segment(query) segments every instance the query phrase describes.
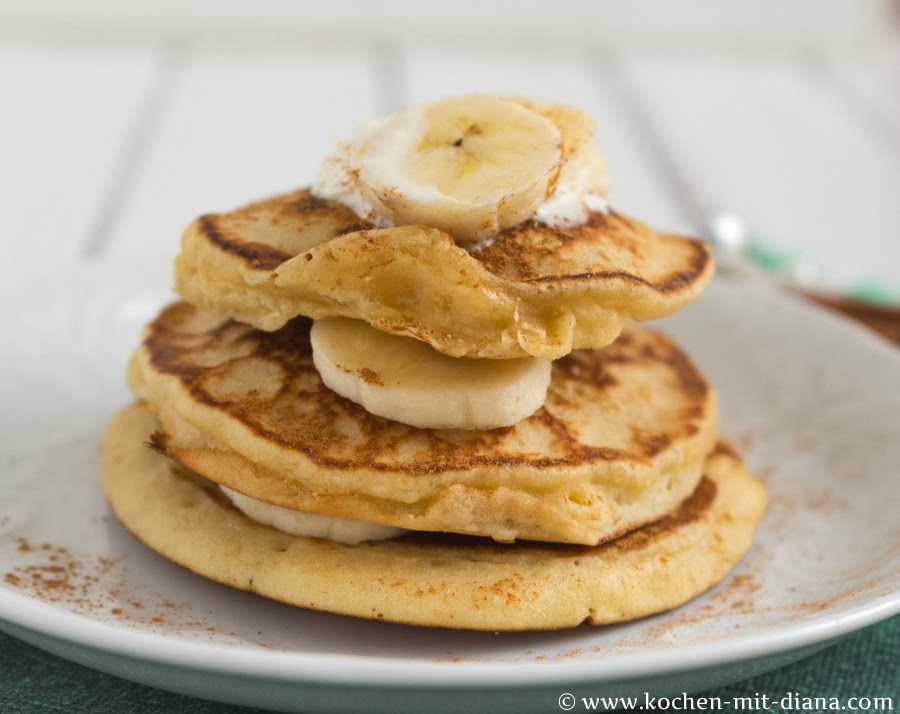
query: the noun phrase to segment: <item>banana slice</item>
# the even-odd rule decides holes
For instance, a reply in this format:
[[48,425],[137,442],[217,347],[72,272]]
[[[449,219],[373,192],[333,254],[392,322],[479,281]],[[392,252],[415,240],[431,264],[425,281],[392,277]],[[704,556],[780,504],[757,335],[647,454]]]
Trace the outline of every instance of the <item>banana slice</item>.
[[338,154],[326,160],[317,188],[319,194],[340,200],[379,226],[421,224],[444,230],[461,243],[476,242],[530,219],[556,188],[563,161],[564,141],[555,120],[514,100],[485,96],[466,96],[407,110],[363,128],[352,144],[342,146]]
[[534,358],[496,360],[447,357],[417,339],[380,332],[363,321],[342,318],[328,318],[314,321],[311,333],[314,363],[324,384],[342,396],[360,405],[371,413],[416,427],[435,429],[488,429],[510,426],[531,415],[544,404],[550,381],[551,361]]
[[384,540],[398,537],[409,532],[405,529],[353,519],[328,516],[297,511],[254,499],[224,486],[220,485],[220,489],[233,505],[252,520],[293,535],[327,539],[351,545],[357,545],[362,542]]

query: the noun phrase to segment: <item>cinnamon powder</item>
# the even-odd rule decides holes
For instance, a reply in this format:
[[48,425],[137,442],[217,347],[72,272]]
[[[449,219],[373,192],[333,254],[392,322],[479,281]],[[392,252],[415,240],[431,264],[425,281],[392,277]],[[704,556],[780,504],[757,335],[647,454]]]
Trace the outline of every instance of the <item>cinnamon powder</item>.
[[[120,622],[156,630],[163,627],[177,635],[190,634],[196,638],[201,633],[211,641],[220,633],[217,628],[204,620],[198,620],[189,603],[178,604],[154,593],[152,608],[139,598],[122,594],[123,573],[116,560],[101,557],[79,558],[69,548],[48,543],[34,543],[24,537],[16,539],[16,552],[26,556],[26,562],[3,573],[3,582],[43,602],[66,605],[73,612],[86,615],[101,613]],[[226,633],[233,638],[236,633]]]

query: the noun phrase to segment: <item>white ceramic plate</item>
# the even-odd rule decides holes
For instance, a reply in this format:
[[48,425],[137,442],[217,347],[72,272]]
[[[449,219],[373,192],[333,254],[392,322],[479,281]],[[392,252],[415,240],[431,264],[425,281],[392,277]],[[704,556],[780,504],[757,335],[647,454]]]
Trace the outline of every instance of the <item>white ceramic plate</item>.
[[204,698],[289,711],[552,711],[584,696],[661,695],[696,692],[772,669],[821,648],[839,636],[900,611],[900,520],[897,516],[900,459],[900,352],[846,322],[758,287],[715,283],[702,299],[666,322],[707,372],[720,394],[723,432],[735,442],[770,490],[771,503],[753,549],[723,584],[676,611],[620,626],[534,634],[487,634],[426,630],[306,612],[214,585],[166,561],[138,544],[110,515],[100,490],[99,448],[106,419],[128,397],[120,375],[141,323],[151,316],[164,297],[141,288],[141,277],[127,285],[111,271],[95,266],[42,291],[40,301],[0,317],[0,326],[16,343],[0,355],[3,413],[0,524],[0,628],[50,651],[122,677]]

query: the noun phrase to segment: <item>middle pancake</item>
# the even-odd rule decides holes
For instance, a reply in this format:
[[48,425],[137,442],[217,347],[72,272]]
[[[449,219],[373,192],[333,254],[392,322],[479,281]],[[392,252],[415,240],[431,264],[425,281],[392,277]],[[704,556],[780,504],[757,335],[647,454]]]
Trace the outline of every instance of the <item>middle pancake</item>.
[[714,394],[698,369],[670,338],[646,328],[629,327],[615,343],[602,350],[576,351],[555,363],[545,406],[515,426],[487,431],[430,430],[413,428],[375,416],[324,387],[313,365],[309,339],[310,321],[300,318],[271,333],[200,311],[184,302],[166,308],[150,326],[128,370],[132,389],[159,418],[165,432],[156,435],[155,445],[170,457],[210,479],[258,500],[297,510],[421,530],[486,536],[505,542],[520,539],[594,545],[664,516],[692,493],[717,436]]

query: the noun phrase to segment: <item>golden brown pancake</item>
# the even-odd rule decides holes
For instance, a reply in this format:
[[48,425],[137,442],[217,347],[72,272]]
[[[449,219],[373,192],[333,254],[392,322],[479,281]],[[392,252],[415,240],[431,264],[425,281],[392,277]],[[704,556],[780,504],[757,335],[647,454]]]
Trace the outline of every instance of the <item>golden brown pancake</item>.
[[697,297],[713,272],[707,245],[697,240],[657,234],[644,225],[615,212],[592,214],[584,226],[562,229],[529,222],[498,234],[486,248],[468,251],[456,245],[447,233],[418,225],[375,230],[340,203],[315,197],[306,189],[225,213],[199,217],[186,229],[176,266],[176,290],[187,300],[200,307],[267,330],[276,330],[298,314],[314,318],[340,316],[361,319],[386,332],[416,337],[447,355],[492,358],[538,357],[556,359],[575,349],[604,347],[614,340],[630,318],[651,319],[671,313]]
[[122,523],[151,549],[211,580],[300,607],[366,618],[426,626],[495,631],[556,629],[576,626],[585,621],[595,624],[621,622],[678,606],[720,581],[749,548],[765,502],[764,488],[747,473],[737,456],[723,444],[706,461],[705,474],[690,497],[663,519],[601,546],[568,546],[530,543],[498,544],[486,539],[436,534],[416,534],[395,540],[349,546],[325,540],[292,536],[250,520],[224,499],[214,484],[187,471],[147,447],[145,442],[160,425],[149,411],[135,404],[119,413],[108,428],[104,451],[103,485],[112,508]]
[[149,327],[128,371],[132,389],[163,422],[155,443],[168,455],[209,478],[253,498],[289,508],[419,530],[487,536],[505,542],[517,539],[595,544],[663,516],[694,491],[715,438],[716,412],[713,392],[699,371],[671,339],[650,329],[632,327],[606,349],[577,351],[556,362],[545,406],[515,426],[487,431],[426,430],[400,424],[371,414],[325,387],[313,365],[309,340],[310,320],[295,319],[276,332],[264,332],[181,303],[168,307]]

